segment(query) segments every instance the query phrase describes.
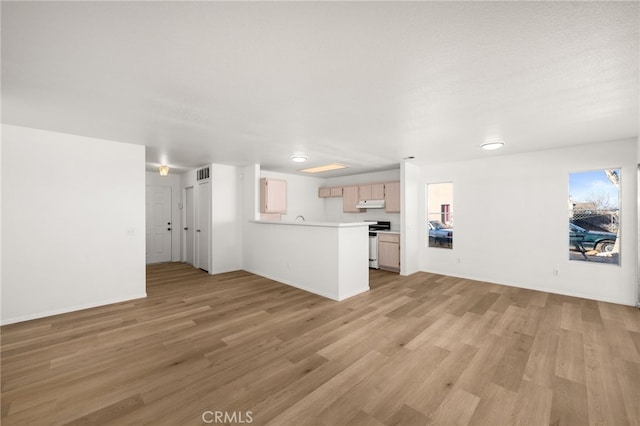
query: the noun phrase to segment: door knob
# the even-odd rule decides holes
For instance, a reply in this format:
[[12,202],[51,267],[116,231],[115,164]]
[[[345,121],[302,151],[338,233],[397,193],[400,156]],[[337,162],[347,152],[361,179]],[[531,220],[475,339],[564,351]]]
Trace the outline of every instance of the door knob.
[[201,232],[201,230],[199,229],[195,232]]
[[168,231],[171,231],[171,228],[167,228]]
[[188,227],[184,227],[184,230],[188,230]]

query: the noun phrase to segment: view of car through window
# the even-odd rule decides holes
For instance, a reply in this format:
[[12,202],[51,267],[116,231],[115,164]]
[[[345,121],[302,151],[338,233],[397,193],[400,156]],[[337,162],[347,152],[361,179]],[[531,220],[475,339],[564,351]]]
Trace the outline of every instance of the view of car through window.
[[574,260],[613,264],[620,264],[620,210],[619,206],[620,190],[620,169],[604,169],[599,170],[575,173],[569,174],[569,259]]
[[427,184],[426,193],[427,191],[427,212],[426,225],[428,232],[427,246],[432,247],[449,249],[453,249],[453,222],[454,218],[453,207],[453,183],[449,182]]
[[453,228],[447,226],[436,220],[431,220],[433,221],[428,221],[429,237],[429,247],[441,247],[452,248],[453,240]]

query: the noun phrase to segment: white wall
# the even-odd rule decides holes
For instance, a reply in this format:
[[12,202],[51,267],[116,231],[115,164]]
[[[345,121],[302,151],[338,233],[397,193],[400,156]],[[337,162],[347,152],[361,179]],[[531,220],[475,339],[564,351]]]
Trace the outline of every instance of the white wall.
[[179,207],[182,200],[181,179],[181,175],[170,172],[169,176],[162,176],[157,172],[145,172],[146,186],[154,186],[158,187],[162,186],[171,188],[171,199],[172,229],[171,233],[172,243],[171,260],[175,262],[182,260],[181,251],[182,221],[181,211]]
[[243,215],[242,208],[242,182],[240,177],[241,171],[237,167],[217,164],[212,164],[211,176],[212,182],[212,232],[211,269],[210,273],[216,274],[242,269],[242,219]]
[[[368,220],[377,220],[390,221],[393,230],[400,230],[400,214],[396,213],[387,213],[382,209],[370,209],[360,213],[347,213],[343,212],[343,205],[342,198],[324,198],[325,220],[333,222],[356,222]],[[384,171],[324,179],[321,186],[345,186],[362,184],[383,182],[400,181],[400,169],[395,169]]]
[[140,146],[2,124],[2,230],[2,323],[6,324],[126,300],[145,297],[145,148]]
[[[3,212],[2,205],[2,174],[0,169],[0,324],[3,318],[2,313],[2,305],[1,301],[2,291],[1,293],[2,285],[2,275],[3,277],[2,268],[2,210]],[[3,139],[2,135],[4,132],[0,130],[0,166],[2,163],[2,139]]]
[[[630,305],[635,304],[637,291],[637,217],[636,140],[629,140],[507,156],[492,156],[487,159],[422,167],[422,187],[419,203],[421,218],[425,217],[425,187],[427,183],[453,181],[455,225],[453,250],[426,247],[427,233],[423,226],[421,233],[421,269],[426,271]],[[621,222],[621,266],[599,264],[568,260],[567,202],[568,192],[568,176],[569,172],[609,168],[622,167]],[[558,270],[558,276],[553,276],[553,269]]]
[[265,170],[261,170],[261,178],[267,178],[287,180],[287,213],[282,215],[282,221],[288,221],[293,222],[298,215],[302,215],[306,221],[321,221],[325,220],[323,199],[318,197],[318,188],[323,185],[324,180],[320,178],[273,172]]
[[401,249],[401,275],[409,275],[419,271],[419,259],[421,236],[420,228],[422,221],[420,220],[418,202],[421,187],[420,182],[420,168],[411,162],[404,161],[401,166]]

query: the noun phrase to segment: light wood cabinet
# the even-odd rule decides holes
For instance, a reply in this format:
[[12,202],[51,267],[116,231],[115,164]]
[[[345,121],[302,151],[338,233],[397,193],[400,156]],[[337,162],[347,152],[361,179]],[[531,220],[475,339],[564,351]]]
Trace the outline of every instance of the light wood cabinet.
[[358,185],[359,200],[371,200],[372,192],[372,185],[368,184],[368,185]]
[[380,269],[396,271],[400,271],[400,235],[396,234],[392,234],[378,233],[378,261]]
[[334,198],[338,198],[343,196],[343,188],[341,187],[320,187],[318,190],[318,196],[321,198],[327,198],[331,197]]
[[389,182],[384,184],[384,188],[385,196],[384,195],[385,203],[385,211],[388,213],[400,213],[400,182]]
[[267,178],[260,178],[260,213],[286,213],[287,209],[287,184],[286,180],[273,179]]
[[359,191],[359,200],[380,200],[384,199],[385,195],[385,188],[384,183],[377,183],[371,184],[359,185],[358,189]]
[[363,210],[356,207],[359,201],[359,195],[358,186],[347,186],[342,188],[343,208],[343,212],[354,213],[358,213]]
[[385,198],[385,187],[384,183],[378,183],[370,185],[372,189],[371,198],[373,200],[381,200]]

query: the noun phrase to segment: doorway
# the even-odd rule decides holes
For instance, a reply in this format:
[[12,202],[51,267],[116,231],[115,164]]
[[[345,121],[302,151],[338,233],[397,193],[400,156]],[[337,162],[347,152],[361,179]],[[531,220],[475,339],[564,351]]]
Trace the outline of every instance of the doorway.
[[161,186],[150,186],[146,188],[146,264],[154,263],[167,262],[171,261],[172,237],[172,224],[171,201],[172,198],[171,187]]
[[201,181],[198,185],[198,210],[196,234],[197,244],[198,249],[197,251],[198,267],[203,270],[208,272],[210,269],[210,253],[211,211],[211,187],[209,181]]
[[195,242],[194,238],[195,228],[194,193],[194,187],[187,187],[185,191],[185,225],[184,229],[185,233],[185,262],[195,267]]

